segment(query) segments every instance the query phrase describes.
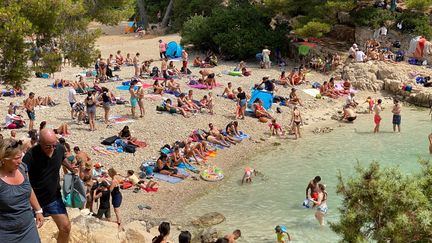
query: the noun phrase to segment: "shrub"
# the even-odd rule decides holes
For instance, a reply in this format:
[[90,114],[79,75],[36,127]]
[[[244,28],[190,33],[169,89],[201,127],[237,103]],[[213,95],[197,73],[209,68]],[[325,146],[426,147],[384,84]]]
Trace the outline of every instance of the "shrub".
[[422,11],[427,10],[432,4],[432,0],[406,0],[406,5],[408,8],[409,9],[419,10]]
[[353,13],[352,15],[354,22],[357,26],[366,26],[374,28],[377,28],[381,26],[387,21],[393,21],[395,18],[391,12],[391,11],[386,10],[373,7],[368,7],[358,10],[359,11]]
[[432,28],[430,25],[429,18],[426,16],[413,13],[404,13],[398,16],[398,23],[402,22],[402,31],[406,33],[411,33],[416,35],[420,35],[424,36],[428,38],[432,38]]
[[192,44],[199,48],[203,49],[208,48],[214,44],[211,38],[210,32],[210,28],[208,23],[210,18],[202,16],[193,16],[188,20],[184,23],[183,28],[181,32],[182,39],[181,40],[181,45],[188,44]]
[[302,37],[308,38],[309,37],[313,37],[318,38],[327,33],[330,32],[331,28],[330,24],[322,23],[314,20],[307,23],[307,24],[300,28],[295,30],[296,34],[297,34]]

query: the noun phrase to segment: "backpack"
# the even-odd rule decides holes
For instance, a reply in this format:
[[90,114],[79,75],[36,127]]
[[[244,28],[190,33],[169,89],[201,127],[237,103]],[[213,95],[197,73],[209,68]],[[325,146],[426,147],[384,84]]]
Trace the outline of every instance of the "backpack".
[[124,151],[128,153],[135,153],[136,151],[136,146],[132,144],[125,144],[127,145],[123,146]]
[[67,173],[69,174],[64,175],[63,190],[63,201],[66,207],[77,208],[84,208],[84,207],[86,203],[86,188],[83,181],[80,179],[78,175],[75,175],[71,173]]
[[159,76],[159,68],[155,66],[152,68],[152,71],[150,75],[151,77],[155,77]]
[[[190,69],[188,67],[186,73],[189,74],[191,74],[192,73]],[[184,67],[182,67],[180,71],[182,73],[184,73]]]
[[109,137],[105,139],[101,142],[101,144],[105,145],[109,145],[108,146],[113,144],[118,138],[119,140],[119,137],[117,136],[112,136],[110,137]]

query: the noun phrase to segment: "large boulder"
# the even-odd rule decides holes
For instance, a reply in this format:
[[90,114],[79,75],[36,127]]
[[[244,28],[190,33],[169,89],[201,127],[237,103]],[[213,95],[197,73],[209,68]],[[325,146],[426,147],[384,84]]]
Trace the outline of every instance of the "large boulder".
[[225,217],[221,214],[216,212],[210,212],[212,213],[208,213],[201,216],[197,219],[192,221],[191,223],[196,226],[201,227],[207,227],[219,224],[225,221]]

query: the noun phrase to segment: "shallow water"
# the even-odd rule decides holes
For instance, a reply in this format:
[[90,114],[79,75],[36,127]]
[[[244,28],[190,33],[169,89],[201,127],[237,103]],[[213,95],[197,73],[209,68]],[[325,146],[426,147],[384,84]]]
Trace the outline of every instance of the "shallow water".
[[408,108],[404,108],[402,115],[402,133],[392,133],[391,114],[387,109],[383,114],[381,134],[373,134],[373,115],[363,115],[353,124],[347,124],[326,135],[313,135],[308,133],[304,139],[298,141],[274,140],[284,143],[275,150],[264,153],[250,161],[250,166],[263,173],[265,177],[255,177],[253,184],[241,186],[240,182],[243,175],[243,169],[239,168],[233,176],[227,179],[221,187],[205,196],[194,201],[185,211],[187,216],[197,216],[209,212],[219,212],[226,216],[226,222],[216,227],[226,233],[238,228],[242,230],[242,237],[239,242],[263,243],[270,242],[276,242],[273,228],[280,223],[286,225],[295,242],[337,242],[339,238],[328,226],[320,227],[314,216],[315,210],[302,208],[301,204],[305,197],[305,188],[309,180],[319,174],[327,186],[329,194],[328,204],[329,208],[326,220],[335,222],[338,217],[337,208],[341,201],[335,191],[339,169],[345,177],[352,175],[357,161],[362,165],[366,165],[375,160],[386,166],[399,166],[404,172],[411,173],[419,170],[418,157],[430,159],[427,136],[432,131],[428,111]]

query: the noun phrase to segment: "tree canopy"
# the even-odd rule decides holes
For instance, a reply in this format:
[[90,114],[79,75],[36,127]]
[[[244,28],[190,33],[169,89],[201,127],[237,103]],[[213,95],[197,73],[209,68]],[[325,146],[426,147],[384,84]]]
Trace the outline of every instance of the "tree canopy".
[[341,215],[339,222],[331,223],[331,228],[342,237],[343,242],[368,242],[372,241],[381,242],[432,242],[432,191],[431,187],[432,179],[432,164],[428,161],[421,161],[422,168],[421,172],[408,175],[404,174],[397,168],[381,168],[378,162],[371,163],[368,168],[356,167],[356,175],[350,178],[346,179],[339,175],[339,183],[337,189],[337,193],[341,195],[343,200],[342,205],[339,209]]

